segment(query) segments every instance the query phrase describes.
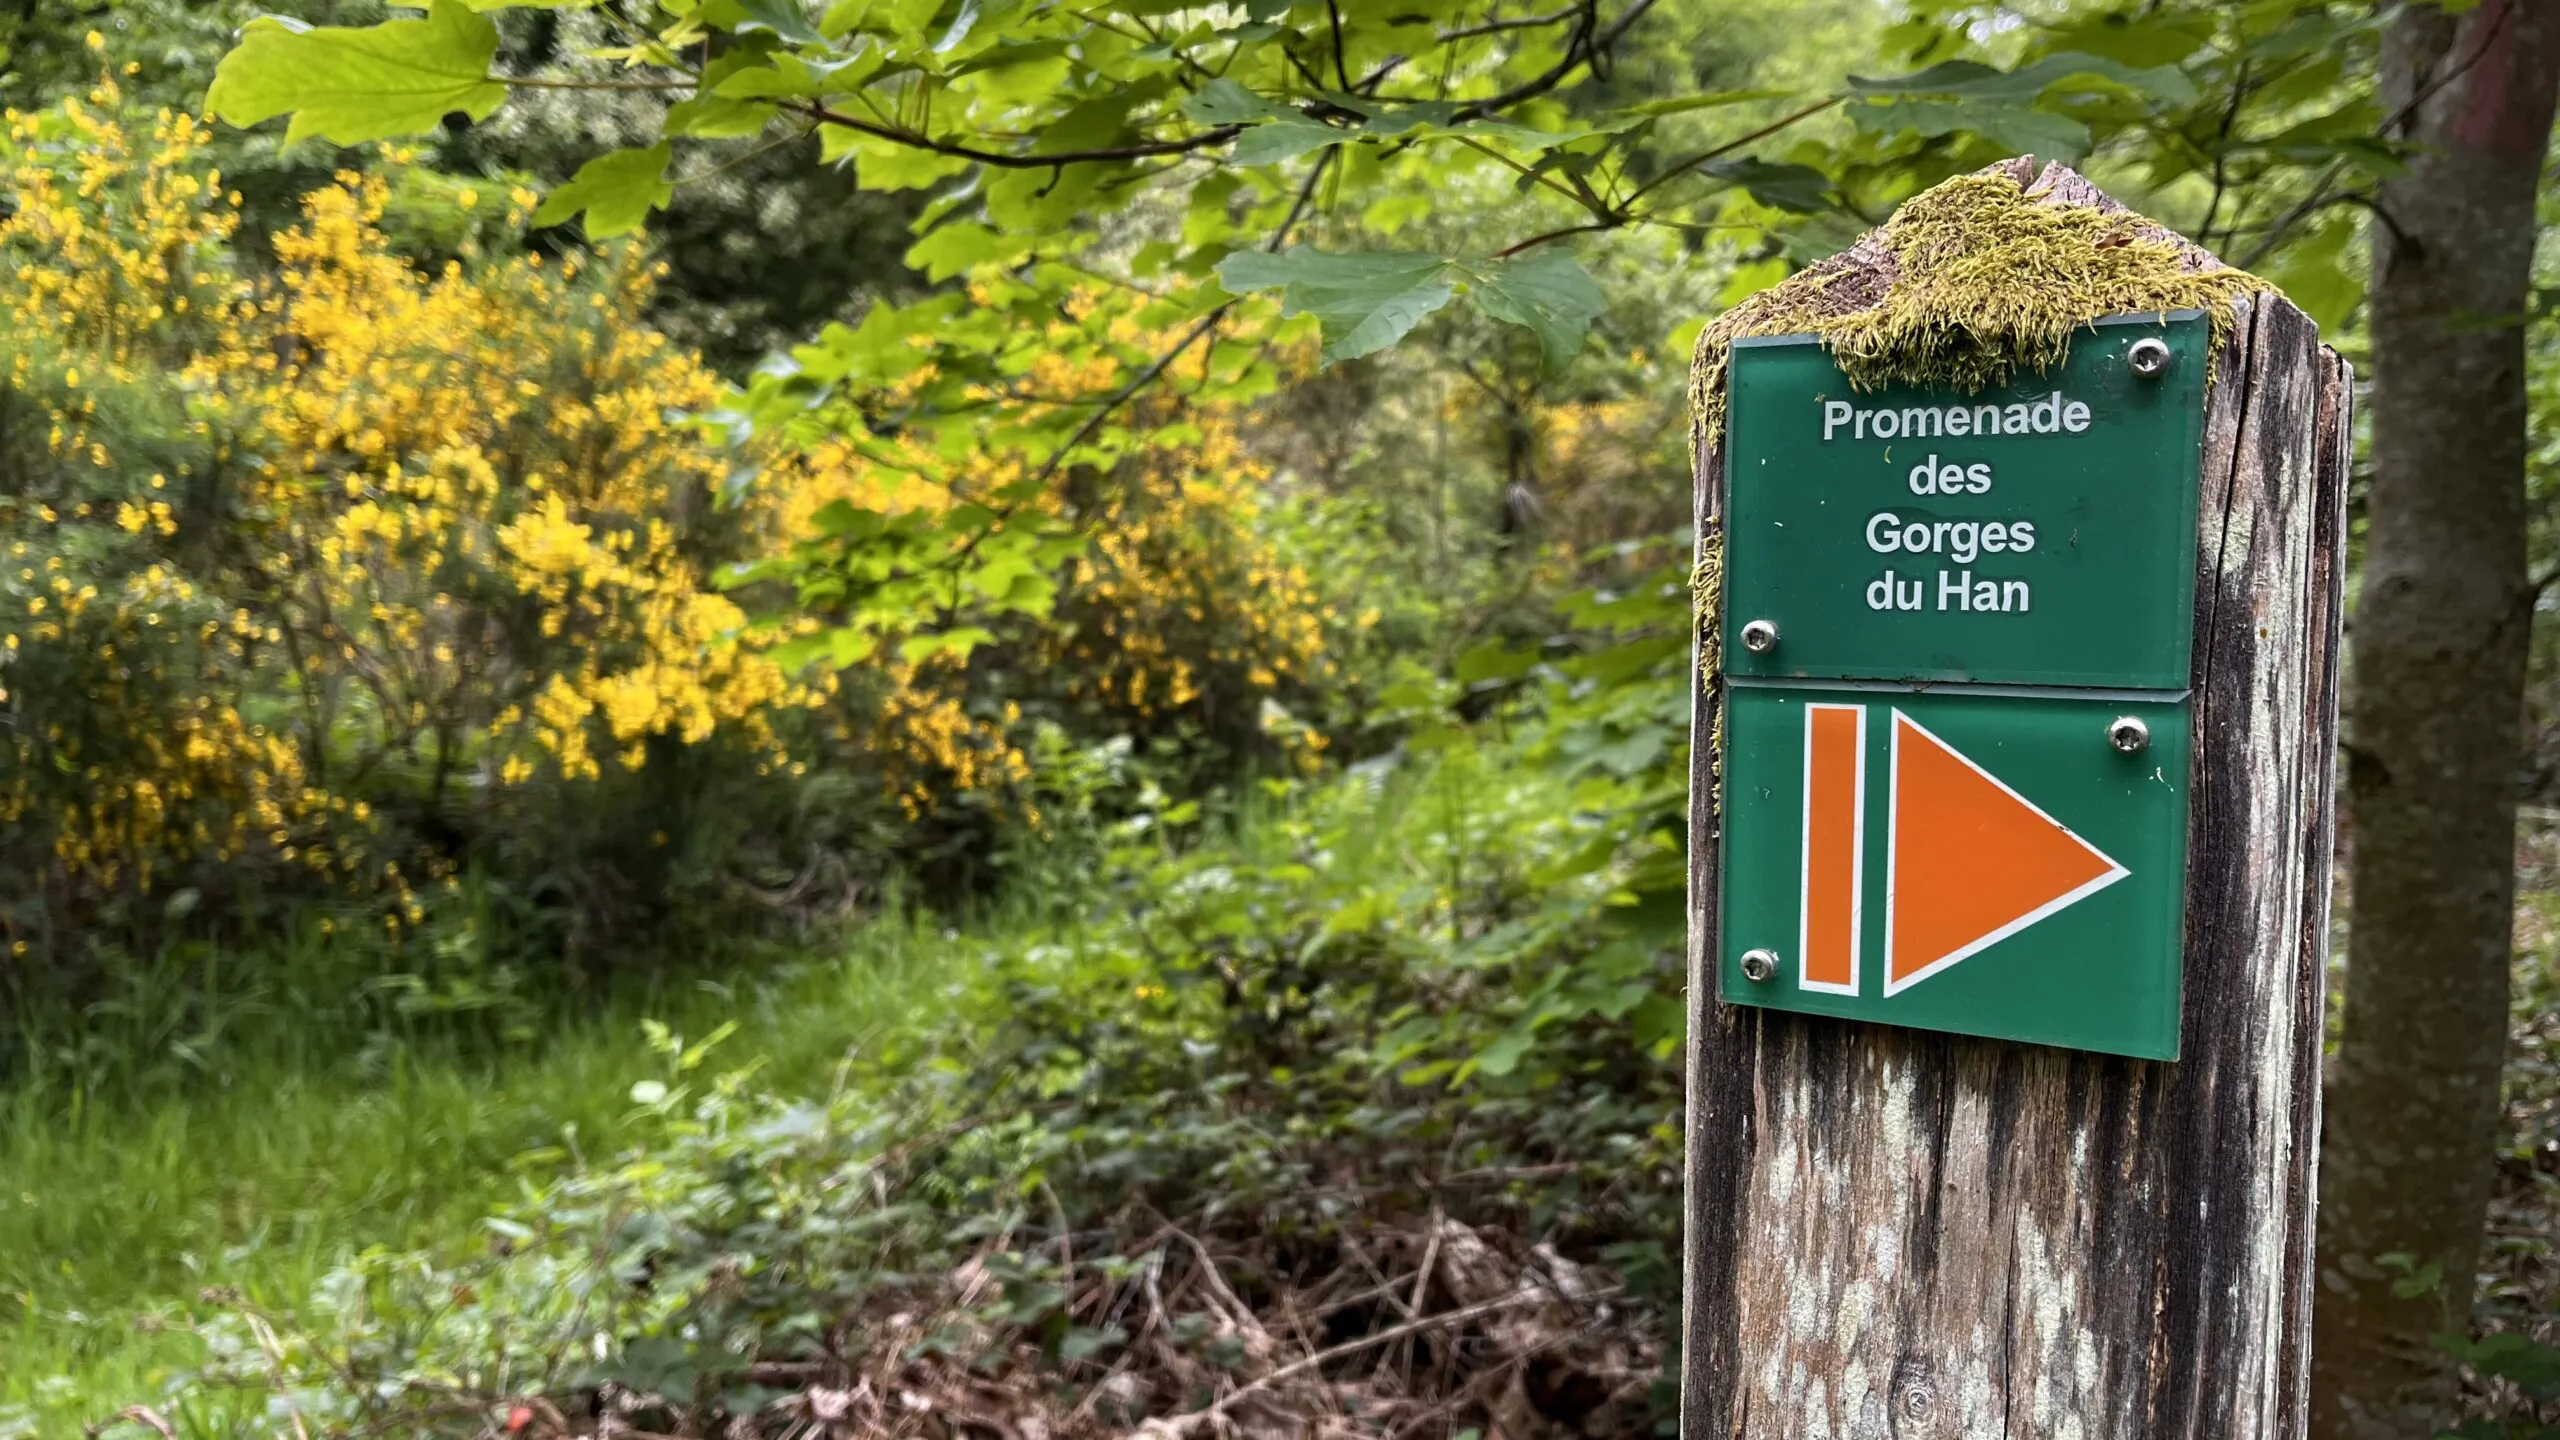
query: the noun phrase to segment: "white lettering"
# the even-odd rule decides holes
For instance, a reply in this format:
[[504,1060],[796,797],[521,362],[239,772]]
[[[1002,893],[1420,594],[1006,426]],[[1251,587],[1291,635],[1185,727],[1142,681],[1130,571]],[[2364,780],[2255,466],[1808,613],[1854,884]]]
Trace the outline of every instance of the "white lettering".
[[1899,531],[1895,528],[1898,519],[1889,511],[1882,511],[1872,516],[1865,529],[1866,541],[1872,550],[1878,553],[1893,553],[1900,548]]
[[1906,582],[1898,579],[1894,571],[1888,569],[1877,579],[1870,582],[1865,591],[1866,602],[1871,609],[1879,611],[1916,611],[1922,608],[1923,583],[1916,579]]
[[1937,609],[1942,612],[1948,609],[1951,595],[1958,610],[1970,609],[1969,599],[1971,580],[1970,571],[1953,572],[1941,570],[1938,575],[1937,598]]
[[1970,564],[1978,557],[1981,534],[1984,527],[1979,522],[1959,521],[1948,527],[1952,542],[1949,553],[1961,564]]
[[1827,444],[1846,429],[1854,440],[1878,440],[2065,433],[2084,434],[2094,424],[2093,406],[2056,390],[2032,401],[1940,406],[1862,407],[1849,400],[1821,399],[1821,438]]

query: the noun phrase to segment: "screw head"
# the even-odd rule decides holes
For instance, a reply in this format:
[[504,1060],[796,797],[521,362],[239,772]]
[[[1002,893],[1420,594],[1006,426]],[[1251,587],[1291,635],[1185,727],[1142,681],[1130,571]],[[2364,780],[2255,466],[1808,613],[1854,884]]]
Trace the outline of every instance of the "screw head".
[[1740,634],[1744,648],[1754,654],[1767,654],[1775,648],[1779,639],[1778,628],[1774,622],[1766,619],[1754,619],[1745,624]]
[[2127,362],[2135,375],[2145,378],[2157,378],[2169,368],[2173,359],[2173,353],[2164,341],[2156,337],[2145,337],[2134,342],[2127,350]]
[[1772,950],[1764,948],[1754,948],[1744,952],[1739,961],[1741,969],[1746,979],[1754,983],[1765,983],[1776,976],[1780,962],[1779,956]]
[[1933,1389],[1924,1382],[1914,1382],[1903,1389],[1897,1398],[1903,1418],[1911,1422],[1925,1424],[1933,1415],[1935,1400]]
[[2107,740],[2111,747],[2120,753],[2128,755],[2136,754],[2147,748],[2150,739],[2147,724],[2135,716],[2119,716],[2110,723],[2107,730]]

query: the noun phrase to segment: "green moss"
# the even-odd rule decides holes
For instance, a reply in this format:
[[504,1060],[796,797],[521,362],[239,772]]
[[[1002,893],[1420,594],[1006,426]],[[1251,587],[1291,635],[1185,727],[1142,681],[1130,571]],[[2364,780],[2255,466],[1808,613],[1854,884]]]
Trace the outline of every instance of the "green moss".
[[[1721,658],[1720,606],[1724,549],[1721,531],[1713,531],[1702,539],[1690,582],[1697,627],[1697,651],[1700,676],[1711,681],[1720,672]],[[1711,728],[1711,751],[1716,772],[1720,777],[1723,748],[1723,712],[1719,707]]]
[[1745,336],[1812,334],[1835,356],[1854,388],[1871,391],[1895,381],[1974,392],[2060,363],[2074,332],[2110,315],[2194,308],[2208,312],[2217,353],[2239,297],[2270,286],[2104,198],[2076,176],[2055,166],[2028,183],[2021,161],[1952,178],[1904,203],[1886,224],[1847,250],[1757,294],[1715,321],[1700,336],[1692,369],[1692,410],[1699,437],[1712,444],[1722,439],[1727,359],[1732,341]]

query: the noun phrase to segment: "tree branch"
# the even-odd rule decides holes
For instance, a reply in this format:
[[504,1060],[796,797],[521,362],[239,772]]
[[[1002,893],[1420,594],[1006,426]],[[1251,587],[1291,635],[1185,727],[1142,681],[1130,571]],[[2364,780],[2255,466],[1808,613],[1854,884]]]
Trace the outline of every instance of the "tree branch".
[[[1126,145],[1044,153],[1016,153],[940,139],[907,127],[862,119],[812,99],[783,107],[820,123],[839,126],[908,147],[1000,168],[1036,170],[1194,153],[1233,140],[1246,126],[1218,125],[1185,137]],[[1637,0],[1605,30],[1579,33],[1557,65],[1510,90],[1465,105],[1451,116],[1453,122],[1483,117],[1554,89],[1584,63],[1593,63],[1658,1]],[[1394,57],[1364,78],[1357,90],[1367,92],[1404,63],[1407,57]],[[584,83],[511,80],[506,83],[576,89],[606,88]],[[1337,69],[1344,89],[1353,90],[1337,55]],[[644,88],[694,88],[684,83],[671,82]],[[1320,79],[1307,77],[1321,89]]]
[[1507,259],[1536,246],[1577,234],[1611,230],[1622,227],[1626,218],[1617,214],[1600,220],[1554,230],[1538,234],[1494,253],[1490,258],[1496,260]]
[[1583,12],[1584,5],[1576,3],[1543,15],[1486,21],[1475,25],[1439,32],[1437,38],[1446,43],[1514,29],[1542,28],[1572,19]]
[[987,150],[968,145],[941,140],[900,127],[871,122],[837,111],[815,100],[788,107],[819,122],[844,127],[909,147],[1001,168],[1020,169],[1051,169],[1079,163],[1110,162],[1190,153],[1231,140],[1246,127],[1238,125],[1219,126],[1182,138],[1121,146],[1049,153],[1019,153]]
[[1690,170],[1777,133],[1843,102],[1846,96],[1835,96],[1804,107],[1758,129],[1678,162],[1628,196],[1622,209],[1631,207],[1646,194]]

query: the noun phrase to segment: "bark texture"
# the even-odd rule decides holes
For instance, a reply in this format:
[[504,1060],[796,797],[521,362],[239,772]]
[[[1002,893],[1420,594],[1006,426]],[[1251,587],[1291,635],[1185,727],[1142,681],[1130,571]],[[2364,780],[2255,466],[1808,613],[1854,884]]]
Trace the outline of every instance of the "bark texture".
[[[2522,324],[2536,230],[2535,201],[2560,72],[2560,5],[2550,0],[2491,0],[2455,17],[2423,4],[2401,12],[2385,40],[2382,99],[2412,151],[2409,174],[2380,188],[2371,295],[2373,441],[2367,560],[2355,621],[2349,787],[2352,819],[2351,952],[2342,1044],[2331,1072],[2322,1197],[2313,1431],[2324,1440],[2421,1440],[2438,1432],[2453,1380],[2427,1335],[2466,1323],[2491,1178],[2509,997],[2516,778],[2531,609],[2526,542],[2527,399]],[[2444,1266],[2442,1294],[2395,1298],[2377,1258],[2397,1251]]]
[[[1723,1005],[1713,995],[1719,832],[1714,741],[1720,686],[1701,680],[1693,774],[1690,1155],[1683,1429],[1689,1440],[1988,1440],[2255,1440],[2303,1433],[2322,992],[2327,920],[2348,376],[2299,310],[2266,294],[2240,304],[2209,407],[2202,474],[2183,1060],[2160,1064]],[[1722,511],[1720,458],[1698,455],[1701,544],[1714,545]]]

